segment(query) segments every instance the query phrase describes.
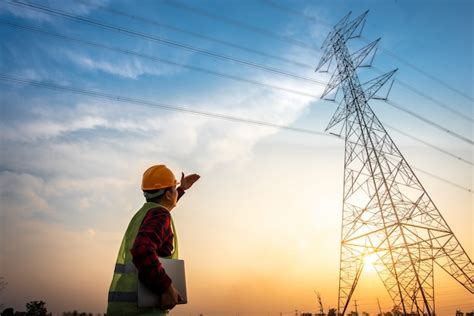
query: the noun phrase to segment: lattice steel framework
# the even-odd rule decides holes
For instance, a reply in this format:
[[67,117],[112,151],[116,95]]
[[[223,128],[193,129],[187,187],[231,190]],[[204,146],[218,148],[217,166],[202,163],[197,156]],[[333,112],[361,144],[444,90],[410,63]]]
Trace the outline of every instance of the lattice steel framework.
[[405,315],[435,315],[435,303],[433,265],[437,264],[470,292],[474,294],[474,265],[411,168],[367,102],[374,98],[380,98],[377,94],[383,86],[391,88],[396,70],[378,77],[364,84],[360,83],[356,69],[363,66],[375,53],[378,40],[351,54],[347,46],[349,40],[361,34],[368,11],[354,19],[350,20],[350,13],[334,26],[322,46],[324,52],[316,71],[320,71],[324,65],[328,67],[333,59],[336,63],[336,69],[322,97],[340,89],[343,93],[343,97],[326,130],[338,125],[345,138],[343,209],[341,237],[338,311],[341,316],[345,314],[361,274],[365,257],[371,255],[377,257],[374,267],[393,301]]

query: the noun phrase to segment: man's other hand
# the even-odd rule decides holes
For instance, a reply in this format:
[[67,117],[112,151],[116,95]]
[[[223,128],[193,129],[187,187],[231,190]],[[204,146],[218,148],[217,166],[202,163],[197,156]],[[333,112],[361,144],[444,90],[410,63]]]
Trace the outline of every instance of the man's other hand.
[[180,297],[178,291],[174,288],[175,287],[171,284],[169,288],[162,294],[161,299],[161,309],[165,310],[172,309],[173,309],[178,302]]

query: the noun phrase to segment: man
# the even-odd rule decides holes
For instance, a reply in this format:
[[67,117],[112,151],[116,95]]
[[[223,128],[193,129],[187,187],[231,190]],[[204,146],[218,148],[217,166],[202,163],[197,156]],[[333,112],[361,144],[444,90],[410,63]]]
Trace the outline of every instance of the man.
[[[109,291],[107,315],[167,315],[167,309],[171,309],[178,303],[179,294],[159,261],[159,257],[178,259],[178,249],[177,238],[172,217],[170,213],[184,193],[188,189],[201,177],[196,174],[185,176],[182,172],[180,188],[173,173],[164,165],[156,165],[147,169],[143,175],[142,186],[146,202],[138,212],[133,217],[123,238],[117,259],[113,278]],[[156,293],[161,296],[162,309],[156,308],[138,308],[137,301],[138,297],[137,290],[139,281]]]

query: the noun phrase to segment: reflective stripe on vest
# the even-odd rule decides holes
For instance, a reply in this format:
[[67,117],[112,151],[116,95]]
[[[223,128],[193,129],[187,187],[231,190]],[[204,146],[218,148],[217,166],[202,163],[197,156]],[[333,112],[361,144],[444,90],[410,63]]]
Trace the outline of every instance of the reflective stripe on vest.
[[114,273],[136,273],[137,271],[137,270],[134,264],[129,262],[126,264],[121,264],[117,263],[115,266]]
[[[138,298],[137,290],[138,286],[138,276],[136,268],[133,263],[130,251],[142,222],[148,211],[152,208],[160,207],[161,205],[147,201],[143,206],[134,216],[131,221],[123,238],[115,266],[114,273],[108,296],[108,314],[119,314],[118,308],[122,309],[122,305],[116,307],[113,303],[118,303],[122,304],[126,303],[130,304],[130,308],[126,309],[128,313],[133,312],[135,308],[138,314],[140,309],[136,305]],[[173,253],[167,258],[174,259],[178,259],[178,244],[176,231],[173,220],[171,217],[171,226],[173,234]]]
[[108,301],[111,302],[137,302],[138,298],[136,290],[135,292],[109,292],[108,297]]

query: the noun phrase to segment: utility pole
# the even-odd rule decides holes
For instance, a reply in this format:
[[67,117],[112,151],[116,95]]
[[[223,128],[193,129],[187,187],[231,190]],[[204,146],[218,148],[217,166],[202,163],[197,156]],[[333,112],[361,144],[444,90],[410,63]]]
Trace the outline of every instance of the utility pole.
[[355,309],[356,315],[356,316],[360,315],[358,313],[358,309],[357,300],[354,300]]
[[377,305],[378,303],[379,312],[380,316],[382,316],[381,306],[380,305],[379,299],[377,296]]
[[[396,69],[362,84],[356,71],[374,54],[379,40],[374,41],[356,52],[350,53],[347,44],[349,40],[359,37],[365,24],[368,11],[353,19],[348,14],[333,27],[322,46],[323,54],[316,71],[330,71],[331,61],[335,60],[335,70],[321,98],[336,90],[342,90],[343,97],[326,130],[340,128],[339,132],[345,139],[343,202],[343,216],[341,234],[338,310],[339,315],[345,314],[361,274],[365,257],[376,253],[375,268],[395,305],[401,306],[403,314],[414,312],[431,316],[435,315],[434,283],[433,264],[437,264],[470,292],[474,294],[474,264],[452,231],[404,157],[367,102],[372,99],[386,100],[392,86]],[[379,96],[382,86],[389,87],[386,96]]]

